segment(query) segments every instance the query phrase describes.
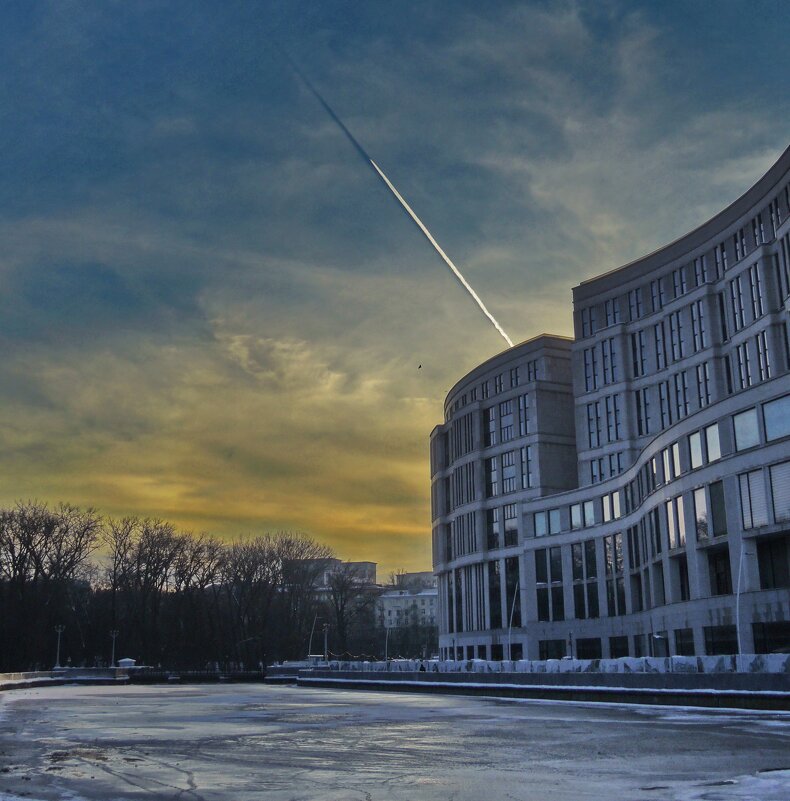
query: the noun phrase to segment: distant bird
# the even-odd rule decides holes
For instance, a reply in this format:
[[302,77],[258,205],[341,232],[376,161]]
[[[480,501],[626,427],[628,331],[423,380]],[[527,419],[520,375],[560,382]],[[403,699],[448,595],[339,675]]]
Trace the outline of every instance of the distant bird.
[[421,369],[422,367],[421,363],[418,367],[418,369]]

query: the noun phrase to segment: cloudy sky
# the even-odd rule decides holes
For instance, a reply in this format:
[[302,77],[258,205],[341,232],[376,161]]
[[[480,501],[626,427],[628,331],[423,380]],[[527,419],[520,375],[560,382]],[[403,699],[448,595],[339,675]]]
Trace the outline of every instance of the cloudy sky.
[[790,15],[785,2],[486,2],[354,3],[337,0],[274,2],[24,2],[2,4],[0,40],[0,504],[31,498],[95,506],[105,513],[153,515],[228,538],[279,529],[304,531],[333,546],[342,558],[378,560],[381,572],[430,567],[428,438],[449,387],[475,364],[503,349],[503,341],[293,71],[276,44],[287,50],[431,229],[515,342],[545,331],[571,334],[571,286],[641,255],[704,221],[751,186],[790,141]]

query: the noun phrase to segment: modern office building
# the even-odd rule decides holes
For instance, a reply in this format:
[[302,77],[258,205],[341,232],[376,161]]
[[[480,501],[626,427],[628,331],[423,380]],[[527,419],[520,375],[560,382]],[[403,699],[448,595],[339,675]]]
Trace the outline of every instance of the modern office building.
[[439,585],[440,652],[444,658],[586,658],[679,654],[762,653],[790,647],[790,147],[768,173],[735,202],[702,226],[650,255],[577,286],[573,291],[575,340],[542,334],[486,361],[461,379],[446,397],[444,422],[431,433],[433,559]]

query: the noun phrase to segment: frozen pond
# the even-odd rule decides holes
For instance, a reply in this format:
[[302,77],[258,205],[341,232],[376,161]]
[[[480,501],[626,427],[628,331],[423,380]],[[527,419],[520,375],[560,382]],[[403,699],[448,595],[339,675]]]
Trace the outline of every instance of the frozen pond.
[[790,797],[790,715],[594,705],[249,685],[200,686],[62,687],[0,693],[0,801],[27,799],[177,799],[181,801],[314,800],[327,801],[468,801],[550,801],[679,799],[785,801]]

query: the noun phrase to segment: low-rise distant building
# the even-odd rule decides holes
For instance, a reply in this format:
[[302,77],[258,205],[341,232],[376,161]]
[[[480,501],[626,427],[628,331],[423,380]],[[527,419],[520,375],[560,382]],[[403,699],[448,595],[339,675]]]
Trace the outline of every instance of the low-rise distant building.
[[428,589],[438,587],[436,576],[430,571],[420,571],[418,572],[403,572],[395,575],[395,584],[398,589]]
[[419,625],[432,626],[437,624],[438,594],[437,586],[429,587],[396,587],[386,590],[378,597],[376,612],[378,622],[384,628],[398,628],[411,625]]
[[364,586],[376,586],[377,570],[377,563],[365,561],[345,561],[335,558],[326,558],[324,559],[306,561],[320,563],[320,569],[315,584],[316,589],[320,590],[330,588],[333,576],[339,573],[343,573],[348,576],[357,584]]

